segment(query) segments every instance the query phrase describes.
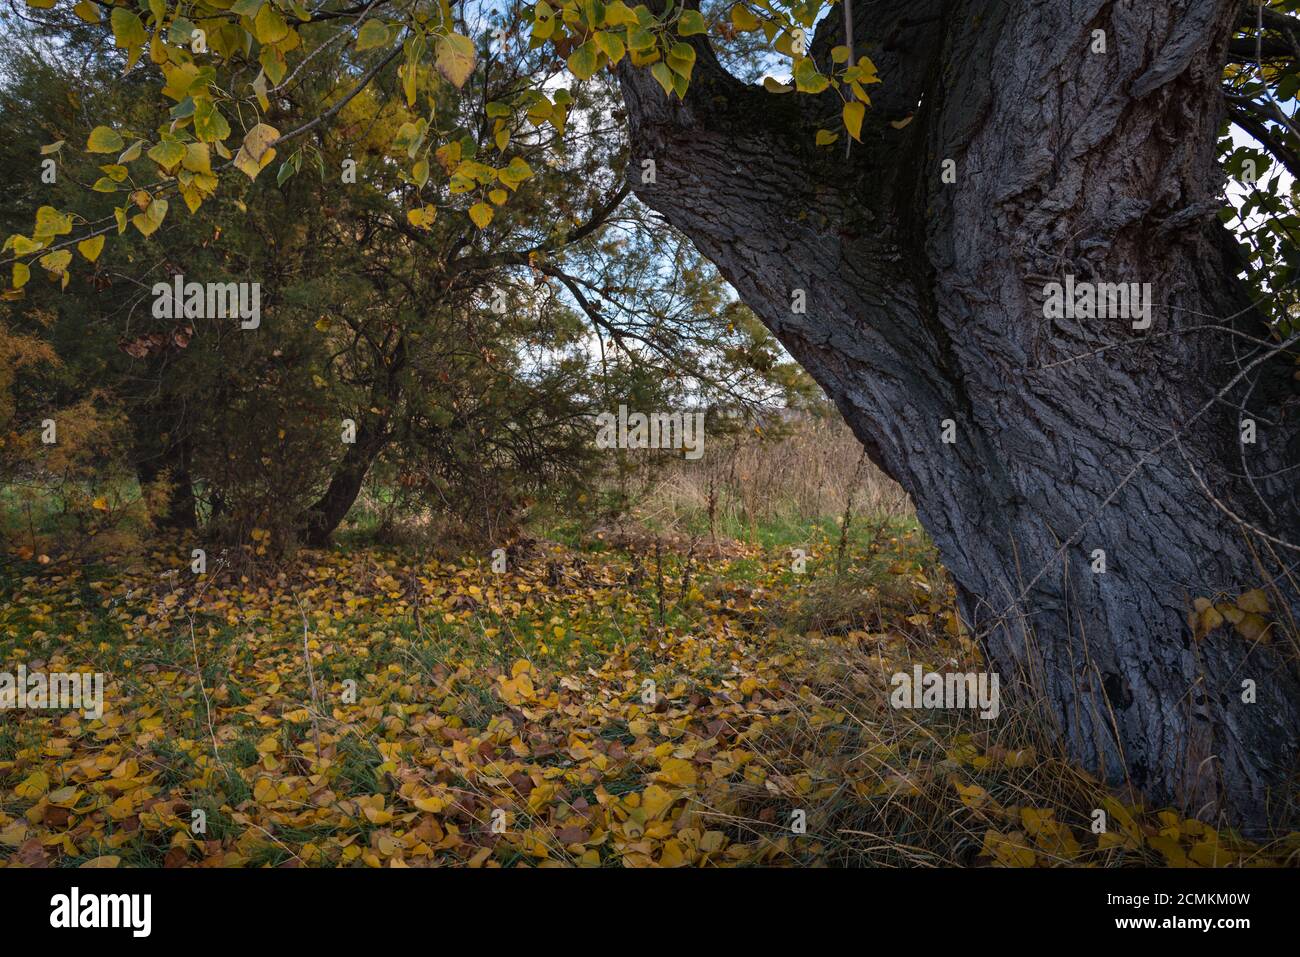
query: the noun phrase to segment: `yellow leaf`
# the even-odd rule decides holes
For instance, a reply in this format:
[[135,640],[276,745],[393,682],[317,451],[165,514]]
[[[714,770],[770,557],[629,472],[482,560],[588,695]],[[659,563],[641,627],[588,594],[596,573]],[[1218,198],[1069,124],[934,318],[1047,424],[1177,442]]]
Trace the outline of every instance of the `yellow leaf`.
[[1163,836],[1155,836],[1148,839],[1149,846],[1163,855],[1170,866],[1177,867],[1187,867],[1188,861],[1186,853],[1175,838]]
[[982,852],[1005,867],[1032,867],[1036,861],[1036,855],[1028,845],[1024,834],[1018,831],[1005,835],[991,829],[986,833]]
[[979,808],[989,800],[989,794],[985,789],[975,784],[966,784],[954,779],[953,784],[958,793],[963,804],[971,808]]
[[476,63],[476,53],[473,41],[467,37],[454,32],[436,41],[435,64],[438,70],[457,88],[462,87],[472,73]]
[[58,806],[70,807],[76,804],[83,792],[74,785],[69,785],[54,791],[50,792],[47,799],[51,805]]
[[9,846],[19,846],[26,838],[28,826],[24,820],[19,818],[0,829],[0,843]]
[[743,5],[738,3],[730,9],[730,18],[733,25],[739,32],[750,32],[759,29],[759,20]]
[[1240,620],[1234,623],[1235,630],[1244,638],[1250,641],[1267,641],[1269,624],[1267,620],[1257,614],[1249,613],[1242,616]]
[[99,256],[105,244],[105,238],[102,234],[79,242],[77,246],[78,251],[90,262],[95,262]]
[[49,253],[39,260],[41,266],[49,272],[56,275],[60,275],[66,272],[67,267],[70,263],[72,258],[71,251],[65,249]]
[[1212,838],[1196,843],[1187,853],[1187,857],[1193,862],[1203,867],[1223,867],[1235,863],[1237,855],[1228,849],[1219,845],[1215,834]]
[[49,777],[44,771],[38,770],[33,773],[15,787],[15,795],[26,800],[36,800],[48,790],[49,784]]
[[844,124],[849,134],[854,140],[861,141],[861,128],[865,113],[865,104],[855,101],[851,101],[844,104],[842,114]]
[[1236,603],[1238,608],[1246,612],[1262,615],[1270,611],[1266,593],[1259,588],[1248,591],[1239,597]]
[[641,798],[641,805],[647,821],[657,820],[670,808],[676,799],[673,793],[658,785],[653,784],[646,788]]
[[533,171],[527,162],[519,157],[514,157],[506,168],[495,172],[498,179],[512,191],[517,190],[518,186],[533,175]]
[[248,131],[235,160],[235,166],[243,172],[251,179],[255,179],[260,171],[274,158],[275,151],[270,145],[279,138],[279,130],[264,123],[258,123]]
[[253,32],[258,41],[263,44],[274,44],[285,38],[289,32],[289,27],[272,2],[265,2],[258,11],[253,24]]
[[107,499],[101,496],[94,499],[92,506],[95,510],[104,511],[108,511]]
[[661,780],[679,787],[692,787],[696,784],[697,776],[695,767],[689,762],[681,759],[672,758],[663,762],[661,770],[656,777]]
[[494,212],[491,206],[482,202],[473,205],[469,210],[469,216],[478,228],[483,229],[490,224],[494,216]]
[[436,217],[436,208],[431,206],[425,206],[415,209],[409,210],[407,213],[408,222],[413,226],[423,229],[428,229],[434,221]]

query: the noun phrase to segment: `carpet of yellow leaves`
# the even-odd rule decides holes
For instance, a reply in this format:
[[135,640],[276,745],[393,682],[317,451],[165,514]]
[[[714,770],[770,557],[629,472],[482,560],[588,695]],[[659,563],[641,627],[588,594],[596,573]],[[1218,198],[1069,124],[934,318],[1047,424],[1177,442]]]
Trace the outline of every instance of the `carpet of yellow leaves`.
[[[1300,847],[1296,834],[1263,848],[1168,811],[1153,813],[1125,803],[1032,746],[1010,746],[978,720],[895,712],[887,706],[887,675],[916,661],[970,661],[975,649],[954,623],[948,591],[911,558],[892,557],[884,586],[860,591],[865,615],[849,626],[792,627],[816,592],[809,576],[793,575],[786,552],[739,546],[702,564],[673,555],[663,589],[647,556],[549,546],[498,575],[487,558],[451,564],[370,551],[311,553],[254,580],[221,568],[193,577],[184,558],[159,555],[95,573],[53,569],[0,585],[0,669],[94,670],[106,675],[105,710],[99,721],[68,711],[0,712],[0,866],[610,866],[990,863],[1008,865],[1155,863],[1209,865],[1285,863]],[[1104,807],[1112,824],[1100,835],[1088,828],[1090,807]]]

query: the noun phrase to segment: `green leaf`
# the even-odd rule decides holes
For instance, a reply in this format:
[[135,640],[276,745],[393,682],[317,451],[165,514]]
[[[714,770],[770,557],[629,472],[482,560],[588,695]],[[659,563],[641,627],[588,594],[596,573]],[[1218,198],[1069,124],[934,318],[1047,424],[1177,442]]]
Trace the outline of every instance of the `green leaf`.
[[580,80],[590,79],[595,73],[599,66],[600,49],[594,41],[588,40],[577,48],[568,58],[567,63],[569,70]]
[[145,144],[145,140],[136,140],[131,147],[127,148],[118,158],[117,162],[124,165],[132,162],[138,159]]
[[707,33],[707,25],[700,11],[693,9],[683,11],[677,25],[677,33],[682,36],[687,36]]
[[656,41],[653,33],[641,26],[628,26],[627,45],[628,49],[637,52],[644,52],[654,49]]
[[389,41],[389,31],[387,25],[377,20],[371,19],[365,22],[358,34],[356,45],[358,52],[386,45]]
[[123,7],[113,7],[110,19],[112,29],[115,39],[115,47],[128,51],[127,72],[133,67],[148,39],[143,23],[137,14]]
[[811,57],[803,57],[795,64],[794,77],[796,88],[801,92],[814,94],[819,93],[827,89],[829,85],[829,80],[819,73],[815,64]]
[[51,206],[42,206],[37,210],[33,238],[39,240],[45,240],[58,235],[64,235],[70,233],[73,225],[71,214],[61,213],[55,208]]
[[143,235],[147,237],[157,230],[165,218],[169,203],[163,199],[153,199],[143,214],[138,214],[132,217],[132,222]]
[[191,43],[196,26],[193,22],[183,17],[177,17],[172,23],[168,31],[168,41],[174,45],[181,46],[187,46]]
[[624,42],[618,35],[611,32],[602,31],[595,33],[594,38],[599,48],[608,58],[611,63],[617,64],[625,54]]
[[514,157],[506,168],[496,173],[501,182],[513,191],[527,179],[533,175],[533,171],[527,162],[519,157]]
[[671,95],[673,88],[673,76],[672,72],[667,65],[662,62],[652,64],[651,73],[653,77],[663,89],[666,95]]
[[194,128],[196,137],[203,142],[212,142],[226,139],[230,134],[230,126],[220,111],[211,101],[203,100],[196,103],[194,117]]
[[186,150],[184,144],[174,138],[164,140],[149,150],[147,155],[152,160],[166,173],[172,173],[185,157]]
[[696,57],[694,48],[683,42],[678,42],[668,51],[667,64],[673,71],[685,79],[689,80]]
[[106,126],[97,126],[92,130],[87,143],[87,151],[93,153],[115,153],[121,151],[124,145],[123,139],[119,133]]

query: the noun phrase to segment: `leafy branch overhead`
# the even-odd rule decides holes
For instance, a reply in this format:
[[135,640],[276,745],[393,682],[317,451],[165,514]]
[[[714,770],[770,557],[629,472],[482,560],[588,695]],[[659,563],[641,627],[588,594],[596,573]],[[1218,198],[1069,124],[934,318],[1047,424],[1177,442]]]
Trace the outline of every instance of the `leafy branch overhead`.
[[[668,98],[685,98],[704,37],[720,42],[749,34],[770,54],[773,70],[790,74],[788,84],[767,75],[763,84],[770,93],[837,91],[844,132],[859,140],[869,97],[865,88],[879,81],[874,64],[845,45],[835,46],[820,65],[809,51],[810,32],[832,3],[738,3],[712,18],[668,0],[661,5],[543,0],[490,21],[448,2],[377,0],[364,7],[328,2],[311,9],[297,0],[201,0],[98,3],[80,0],[64,11],[61,0],[26,0],[31,17],[45,17],[56,31],[96,26],[110,35],[126,74],[145,71],[168,109],[166,122],[149,129],[117,117],[102,116],[80,145],[61,140],[45,148],[58,163],[77,148],[100,164],[89,190],[114,197],[111,218],[42,206],[29,233],[8,236],[2,261],[13,264],[8,298],[19,298],[35,264],[65,286],[74,263],[73,246],[93,263],[106,237],[135,232],[149,238],[175,213],[177,197],[192,215],[221,190],[222,174],[233,167],[253,181],[279,158],[277,185],[300,171],[302,154],[279,155],[293,140],[325,131],[366,88],[379,87],[398,104],[403,120],[389,130],[386,161],[402,164],[404,179],[414,187],[406,218],[411,226],[425,230],[442,208],[461,211],[479,231],[489,229],[500,208],[535,176],[529,158],[547,161],[562,150],[576,84],[599,82],[623,64],[648,70]],[[294,93],[302,67],[318,56],[343,59],[344,79],[326,110],[313,117],[296,115]],[[486,71],[491,61],[533,56],[538,67],[495,87]],[[837,140],[838,133],[823,129],[815,135],[819,147]],[[482,89],[470,89],[476,72],[485,74]],[[542,127],[552,128],[555,139],[542,140]]]

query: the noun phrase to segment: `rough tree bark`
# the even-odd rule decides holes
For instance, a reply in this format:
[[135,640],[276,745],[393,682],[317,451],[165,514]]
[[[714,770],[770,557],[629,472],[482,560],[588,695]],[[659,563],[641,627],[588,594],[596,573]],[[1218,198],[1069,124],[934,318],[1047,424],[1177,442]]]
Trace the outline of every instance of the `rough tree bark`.
[[[1300,542],[1294,472],[1300,450],[1290,368],[1251,338],[1266,334],[1237,279],[1236,247],[1215,219],[1224,187],[1214,148],[1224,114],[1218,84],[1239,0],[855,0],[857,44],[881,69],[860,144],[813,147],[816,128],[839,129],[837,94],[777,96],[733,79],[698,37],[695,75],[684,103],[667,99],[645,70],[620,69],[634,144],[628,174],[639,197],[691,237],[838,406],[874,461],[907,489],[958,586],[961,609],[1006,683],[1037,693],[1074,759],[1160,803],[1258,828],[1273,814],[1296,763],[1300,723],[1300,681],[1292,648],[1248,641],[1226,628],[1195,641],[1185,618],[1194,598],[1222,599],[1264,585],[1283,620],[1299,609],[1294,577],[1277,573],[1300,553],[1245,529],[1238,518],[1285,542]],[[1129,319],[1047,319],[1041,304],[1044,285],[1071,274],[1081,281],[1153,283],[1153,327],[1135,332]],[[824,68],[843,33],[838,10],[820,27],[811,49]],[[1258,445],[1238,442],[1241,417],[1258,421]],[[943,160],[956,161],[957,183],[941,181]],[[791,311],[795,289],[807,293],[807,314]],[[941,421],[956,423],[956,444],[942,442]],[[1257,684],[1257,704],[1241,700],[1246,678]],[[1106,573],[1092,571],[1095,549],[1106,551]],[[1091,52],[1095,30],[1105,30],[1106,52]],[[654,181],[641,182],[644,159],[655,160]]]

